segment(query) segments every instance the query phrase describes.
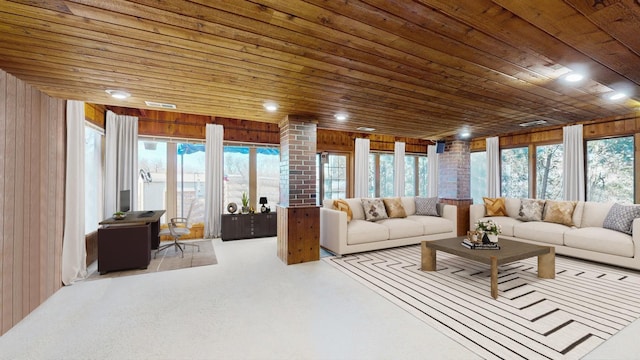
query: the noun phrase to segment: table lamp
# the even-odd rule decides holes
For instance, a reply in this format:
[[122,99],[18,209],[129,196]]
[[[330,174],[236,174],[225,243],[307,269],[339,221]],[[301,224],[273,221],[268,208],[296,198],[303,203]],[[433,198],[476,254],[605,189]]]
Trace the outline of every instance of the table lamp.
[[268,209],[266,205],[268,203],[267,198],[268,197],[260,197],[259,200],[259,204],[261,204],[261,212],[264,213],[268,212]]

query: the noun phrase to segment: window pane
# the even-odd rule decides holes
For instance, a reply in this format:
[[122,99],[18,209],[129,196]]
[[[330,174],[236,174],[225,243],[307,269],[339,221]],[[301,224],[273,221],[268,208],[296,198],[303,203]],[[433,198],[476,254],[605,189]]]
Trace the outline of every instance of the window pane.
[[561,200],[563,196],[562,189],[562,172],[563,148],[563,144],[552,144],[554,145],[538,146],[536,149],[536,171],[537,177],[536,194],[538,199]]
[[380,187],[380,197],[390,197],[394,195],[394,154],[379,154],[380,162],[380,177],[379,181]]
[[472,152],[470,155],[470,188],[471,196],[474,204],[483,204],[483,197],[487,196],[487,158],[486,151],[481,152]]
[[612,201],[630,203],[634,203],[634,138],[631,136],[627,137],[595,140],[587,141],[587,185],[587,201],[605,202]]
[[405,196],[415,196],[416,182],[417,180],[415,172],[416,172],[416,156],[405,156]]
[[428,191],[428,157],[424,156],[420,156],[418,159],[418,169],[419,177],[418,175],[419,189],[419,195],[424,197],[429,196]]
[[[242,192],[249,194],[249,148],[237,146],[224,146],[224,197],[223,204],[228,204],[235,201],[239,211],[242,206]],[[226,212],[226,205],[223,210]]]
[[102,160],[101,147],[102,137],[101,133],[90,127],[85,127],[85,197],[85,235],[97,230],[98,226],[98,222],[103,220],[103,205],[102,196],[103,192],[102,171]]
[[378,180],[376,176],[376,164],[377,154],[371,154],[370,152],[369,157],[369,178],[368,176],[369,181],[368,194],[370,198],[376,197],[376,188],[377,180]]
[[524,147],[523,148],[507,149],[501,150],[501,192],[503,197],[524,198],[529,197],[528,192],[528,148]]
[[[191,208],[190,221],[193,223],[204,223],[204,202],[205,180],[205,144],[196,144],[178,143],[177,146],[177,212],[178,216],[185,217],[189,216],[189,211]],[[197,204],[194,202],[200,200]]]
[[140,173],[140,178],[137,208],[141,210],[149,210],[166,209],[166,205],[165,201],[166,197],[167,151],[167,143],[163,142],[140,140],[138,146],[138,157]]
[[347,176],[347,156],[345,155],[327,154],[327,160],[323,167],[323,183],[324,199],[331,199],[346,198]]
[[320,182],[321,178],[320,176],[321,172],[320,172],[322,161],[322,159],[321,154],[316,154],[316,205],[322,205],[322,202],[321,202],[324,198],[324,196],[321,189]]
[[[279,201],[279,178],[280,160],[279,149],[275,148],[268,148],[257,148],[256,160],[257,192],[257,197],[267,197],[268,202],[268,206],[275,210],[275,206]],[[256,212],[263,205],[257,204],[255,205]],[[257,203],[259,199],[255,199]]]

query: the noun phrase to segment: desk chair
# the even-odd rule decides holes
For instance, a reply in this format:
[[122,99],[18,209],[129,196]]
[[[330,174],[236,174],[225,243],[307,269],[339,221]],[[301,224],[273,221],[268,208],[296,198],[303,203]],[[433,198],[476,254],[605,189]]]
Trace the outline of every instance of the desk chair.
[[190,234],[190,229],[192,225],[190,221],[191,213],[195,203],[199,201],[196,199],[191,204],[186,218],[184,217],[179,217],[171,218],[168,224],[168,229],[163,229],[159,232],[159,236],[171,236],[175,240],[171,243],[160,246],[154,255],[155,259],[158,253],[173,246],[181,251],[182,257],[184,257],[184,247],[189,246],[195,247],[200,251],[199,245],[195,244],[180,242],[178,241],[180,237]]

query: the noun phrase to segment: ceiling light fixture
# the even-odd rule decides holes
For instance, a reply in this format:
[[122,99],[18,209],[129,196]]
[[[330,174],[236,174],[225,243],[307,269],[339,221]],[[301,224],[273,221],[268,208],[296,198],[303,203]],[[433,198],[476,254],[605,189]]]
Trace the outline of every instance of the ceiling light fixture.
[[535,120],[537,121],[533,121],[522,123],[520,123],[519,126],[524,127],[530,127],[535,126],[548,124],[546,120]]
[[334,115],[335,119],[339,121],[344,121],[348,119],[348,114],[344,113],[338,113]]
[[278,105],[274,102],[265,102],[263,105],[266,111],[270,112],[274,112],[278,110]]
[[578,82],[584,79],[586,77],[582,74],[578,73],[570,73],[563,77],[564,81],[575,83],[573,82]]
[[363,131],[370,132],[375,131],[375,128],[367,127],[358,127],[357,130],[359,131]]
[[460,137],[463,138],[467,138],[471,136],[470,132],[468,131],[464,131],[460,133]]
[[607,99],[613,101],[615,101],[620,100],[627,97],[627,94],[626,94],[622,92],[614,92],[612,93],[608,93],[606,96]]
[[107,93],[111,96],[116,99],[122,100],[127,98],[131,96],[131,94],[125,91],[119,90],[107,89],[106,92]]

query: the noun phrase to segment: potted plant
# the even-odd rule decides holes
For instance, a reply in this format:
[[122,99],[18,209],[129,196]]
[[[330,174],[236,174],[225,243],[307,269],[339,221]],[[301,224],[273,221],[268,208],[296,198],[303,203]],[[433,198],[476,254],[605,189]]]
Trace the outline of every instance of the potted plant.
[[246,214],[247,213],[249,212],[249,199],[245,191],[244,193],[243,191],[241,200],[242,202],[242,213]]
[[[480,234],[486,234],[490,242],[494,243],[498,241],[498,236],[501,232],[501,226],[497,224],[491,219],[484,221],[477,221],[475,225],[476,232]],[[481,240],[484,236],[479,235]]]

